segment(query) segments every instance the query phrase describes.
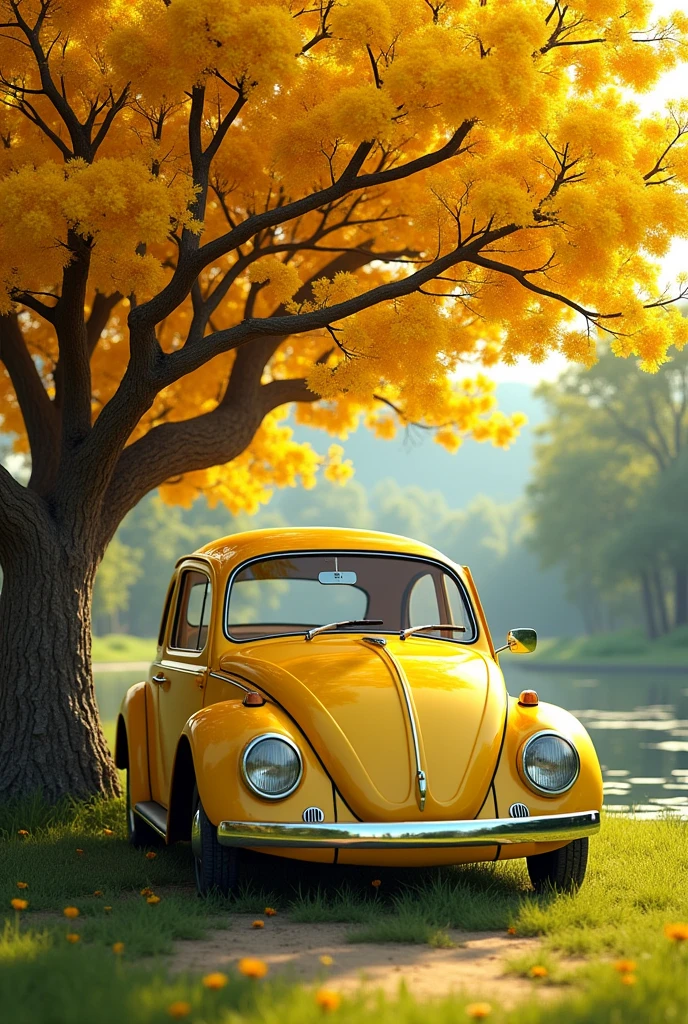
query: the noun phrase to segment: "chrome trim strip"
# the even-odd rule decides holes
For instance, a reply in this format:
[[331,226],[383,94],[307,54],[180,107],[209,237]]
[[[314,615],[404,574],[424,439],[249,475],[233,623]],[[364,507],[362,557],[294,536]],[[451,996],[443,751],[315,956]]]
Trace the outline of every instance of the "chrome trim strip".
[[537,816],[525,819],[489,819],[462,821],[351,823],[306,824],[294,823],[221,821],[217,829],[218,841],[223,845],[239,847],[332,848],[371,849],[423,849],[501,845],[537,842],[567,842],[597,833],[600,828],[600,811],[595,810],[568,814]]
[[[574,743],[569,738],[554,730],[541,730],[527,739],[523,747],[521,758],[522,775],[527,785],[535,792],[541,795],[553,797],[560,795],[568,791],[576,782],[580,773],[580,756]],[[559,738],[570,746],[574,753],[576,760],[576,772],[570,783],[566,786],[557,790],[547,789],[536,784],[531,778],[526,767],[526,754],[531,744],[541,736],[553,736]]]
[[[251,791],[263,799],[278,800],[285,798],[295,792],[302,780],[303,774],[303,760],[299,749],[295,742],[283,734],[273,733],[263,733],[253,738],[246,746],[242,755],[240,764],[243,781]],[[260,742],[271,739],[278,740],[291,748],[296,755],[299,763],[299,774],[297,780],[291,788],[278,794],[269,794],[262,791],[251,781],[246,768],[246,761],[252,749]]]
[[[409,685],[402,668],[387,647],[378,649],[381,657],[389,659],[395,671],[403,693],[413,742],[416,771],[416,783],[420,810],[424,811],[427,792],[427,783],[426,774],[422,766],[418,726]],[[365,641],[369,638],[361,638]]]
[[[153,662],[153,666],[158,667],[164,670],[166,668],[171,670],[198,676],[206,672],[206,666],[200,665],[194,667],[186,663],[179,663],[166,658],[161,660]],[[204,652],[198,652],[202,654]]]
[[229,676],[224,676],[212,671],[207,674],[212,677],[227,683],[235,686],[247,693],[251,692],[249,688],[244,685],[233,678],[227,677]]

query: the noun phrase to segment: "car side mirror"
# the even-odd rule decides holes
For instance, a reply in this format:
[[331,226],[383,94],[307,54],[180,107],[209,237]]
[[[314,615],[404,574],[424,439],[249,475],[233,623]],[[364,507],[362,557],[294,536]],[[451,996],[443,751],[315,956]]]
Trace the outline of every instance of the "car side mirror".
[[507,635],[507,644],[494,651],[497,653],[507,650],[515,654],[529,654],[535,652],[537,645],[537,634],[534,629],[527,627],[521,627],[510,630]]

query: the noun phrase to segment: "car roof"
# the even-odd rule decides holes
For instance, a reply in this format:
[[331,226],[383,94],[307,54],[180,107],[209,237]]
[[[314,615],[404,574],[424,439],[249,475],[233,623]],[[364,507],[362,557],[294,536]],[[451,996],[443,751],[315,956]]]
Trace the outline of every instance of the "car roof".
[[344,528],[306,527],[292,528],[288,527],[256,530],[227,536],[208,543],[193,553],[215,562],[216,567],[232,567],[247,559],[282,552],[331,550],[336,551],[376,551],[416,555],[450,562],[447,558],[434,548],[415,540],[398,535],[374,531]]

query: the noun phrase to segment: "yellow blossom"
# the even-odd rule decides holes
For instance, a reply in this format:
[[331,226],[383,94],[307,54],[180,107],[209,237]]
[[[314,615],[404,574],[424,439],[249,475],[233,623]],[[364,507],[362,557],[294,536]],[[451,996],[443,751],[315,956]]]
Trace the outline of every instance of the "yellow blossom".
[[170,1016],[176,1019],[182,1018],[188,1015],[191,1011],[191,1003],[184,1001],[176,1001],[169,1005],[167,1011]]
[[269,917],[274,916],[277,914],[277,910],[271,907],[266,907],[264,910],[264,914]]
[[114,954],[119,955],[123,954],[125,947],[125,943],[119,941],[112,944],[112,950]]
[[112,906],[106,905],[103,908],[104,912],[108,913],[112,911]]
[[154,905],[158,904],[161,900],[160,896],[153,894],[147,897],[146,902],[150,905]]
[[621,981],[624,985],[631,986],[635,985],[637,983],[637,979],[635,975],[631,973],[622,974]]
[[104,893],[100,890],[95,890],[93,894],[95,898],[96,897],[101,897],[103,894]]
[[104,828],[102,833],[106,836],[110,836],[114,835],[114,831],[113,830],[108,828]]
[[675,923],[665,925],[664,930],[666,937],[673,941],[680,942],[688,940],[688,923]]
[[474,1002],[476,1003],[471,1003],[466,1006],[466,1014],[473,1019],[483,1019],[487,1017],[491,1014],[492,1010],[491,1004],[484,1002]]
[[23,899],[14,898],[10,901],[11,905],[15,911],[22,911],[27,909],[28,905],[28,901]]
[[155,859],[157,855],[156,853],[152,851],[148,851],[145,855],[147,859],[151,860]]
[[322,988],[315,993],[315,999],[318,1006],[325,1012],[332,1012],[337,1010],[341,1003],[341,997],[339,993],[333,990]]
[[63,914],[67,919],[73,919],[77,918],[80,914],[79,908],[72,906],[64,907]]
[[635,961],[626,959],[622,959],[615,962],[614,965],[615,970],[622,974],[635,972],[637,966]]
[[542,978],[546,977],[549,973],[548,969],[542,965],[534,965],[528,972],[531,977],[536,978]]
[[262,960],[255,958],[243,958],[238,961],[237,967],[240,973],[247,977],[254,979],[259,979],[264,977],[268,971],[268,965]]
[[28,887],[28,883],[21,881],[16,882],[16,887],[21,890],[27,889]]
[[228,979],[227,975],[221,972],[214,972],[204,976],[202,980],[204,987],[211,990],[218,990],[226,986]]
[[68,942],[72,944],[75,944],[79,942],[81,937],[78,933],[68,932],[65,937]]
[[319,960],[321,964],[327,967],[332,966],[334,962],[334,960],[330,955],[324,954],[319,956]]
[[264,927],[264,921],[257,919],[252,922],[252,928],[259,929],[265,928]]
[[29,835],[29,831],[24,829],[20,829],[17,834],[20,836],[24,837]]

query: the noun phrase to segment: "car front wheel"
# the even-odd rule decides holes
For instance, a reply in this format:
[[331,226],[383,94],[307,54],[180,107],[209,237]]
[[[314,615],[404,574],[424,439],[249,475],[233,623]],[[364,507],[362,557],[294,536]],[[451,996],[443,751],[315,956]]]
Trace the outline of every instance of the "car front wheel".
[[226,897],[234,892],[238,886],[240,849],[223,846],[218,841],[215,827],[208,818],[201,803],[197,790],[194,790],[192,813],[191,842],[194,861],[196,882],[199,895],[205,896],[215,891]]
[[552,889],[563,892],[575,892],[581,885],[585,877],[587,865],[589,841],[587,837],[576,840],[554,851],[536,855],[526,858],[528,872],[535,891],[541,893]]

